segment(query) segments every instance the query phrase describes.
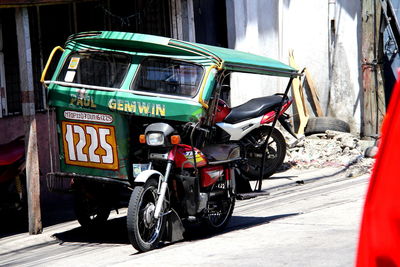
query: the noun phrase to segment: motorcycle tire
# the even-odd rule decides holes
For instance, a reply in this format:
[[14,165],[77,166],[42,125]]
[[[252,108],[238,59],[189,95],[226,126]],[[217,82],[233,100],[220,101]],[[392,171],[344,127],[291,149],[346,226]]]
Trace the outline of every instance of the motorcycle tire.
[[165,222],[166,224],[165,215],[156,220],[153,219],[153,215],[158,197],[157,191],[158,187],[158,183],[156,179],[150,178],[143,186],[135,186],[130,198],[127,216],[127,229],[130,242],[135,249],[141,252],[145,252],[156,248],[159,244],[165,228]]
[[85,228],[95,228],[100,226],[104,224],[107,220],[111,212],[110,208],[106,207],[102,205],[95,199],[89,199],[82,194],[78,193],[75,194],[74,205],[75,214],[80,225]]
[[304,131],[305,135],[308,136],[313,134],[324,133],[328,130],[330,130],[349,133],[350,131],[350,127],[348,123],[339,119],[328,117],[313,117],[308,120],[306,127]]
[[[225,198],[222,196],[226,194],[218,194],[218,196],[214,198],[209,198],[207,208],[207,212],[206,227],[210,233],[214,233],[221,232],[227,225],[231,219],[235,204],[235,197],[231,193],[229,197],[227,193]],[[226,185],[226,183],[220,183],[214,185],[210,193],[217,193],[217,191],[221,191],[221,185]]]
[[[264,146],[256,146],[261,143],[263,139],[267,137],[269,132],[271,132],[272,128],[273,127],[268,126],[262,127],[255,130],[246,135],[241,141],[241,146],[244,152],[243,157],[248,161],[240,166],[240,171],[251,180],[258,180],[261,174],[262,157],[266,150],[262,152]],[[274,129],[271,134],[269,141],[268,148],[269,153],[266,155],[266,159],[264,164],[263,179],[266,179],[276,172],[279,167],[283,164],[286,154],[286,143],[285,139],[280,131],[276,129]]]

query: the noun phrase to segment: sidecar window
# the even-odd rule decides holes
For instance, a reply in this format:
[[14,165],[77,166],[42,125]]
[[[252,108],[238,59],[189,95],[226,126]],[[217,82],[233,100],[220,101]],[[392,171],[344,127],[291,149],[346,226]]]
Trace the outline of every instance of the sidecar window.
[[143,60],[135,81],[131,86],[132,90],[154,93],[188,97],[194,97],[196,94],[203,75],[203,68],[197,65],[182,61],[163,58],[154,58],[150,57]]
[[72,53],[67,59],[57,79],[59,81],[73,83],[106,87],[115,88],[119,88],[121,85],[126,75],[130,62],[130,56],[121,54],[105,52],[80,52],[78,53]]

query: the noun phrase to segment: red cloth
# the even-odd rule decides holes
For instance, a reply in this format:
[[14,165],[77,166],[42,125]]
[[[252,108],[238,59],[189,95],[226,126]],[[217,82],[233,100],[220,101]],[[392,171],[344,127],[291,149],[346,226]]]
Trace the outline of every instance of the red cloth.
[[0,145],[0,166],[8,165],[12,164],[24,156],[25,152],[25,148],[24,140],[20,138],[19,138],[7,144],[4,144]]
[[397,81],[390,100],[389,107],[382,128],[381,140],[370,182],[365,204],[360,233],[356,267],[384,266],[400,266],[400,81]]

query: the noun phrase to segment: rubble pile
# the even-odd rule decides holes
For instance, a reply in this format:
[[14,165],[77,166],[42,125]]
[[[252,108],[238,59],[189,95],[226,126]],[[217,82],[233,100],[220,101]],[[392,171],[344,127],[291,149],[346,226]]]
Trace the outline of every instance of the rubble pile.
[[370,172],[374,162],[373,158],[366,157],[364,156],[366,148],[374,146],[375,142],[374,140],[361,140],[353,134],[327,130],[325,134],[317,134],[306,137],[297,142],[294,142],[288,147],[285,162],[283,168],[293,168],[304,169],[330,167],[341,167],[346,168],[346,173],[349,177],[362,175],[362,174]]

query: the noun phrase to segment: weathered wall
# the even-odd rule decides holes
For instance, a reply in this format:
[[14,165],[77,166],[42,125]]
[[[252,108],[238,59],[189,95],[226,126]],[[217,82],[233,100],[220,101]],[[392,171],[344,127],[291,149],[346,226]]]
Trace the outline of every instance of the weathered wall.
[[[49,130],[47,114],[43,113],[36,113],[36,120],[38,131],[37,135],[38,137],[38,146],[41,180],[40,178],[41,186],[41,194],[42,204],[48,200],[52,194],[47,190],[47,185],[45,177],[47,173],[51,171],[50,161],[49,146]],[[0,144],[8,143],[18,137],[24,135],[23,116],[9,116],[1,119],[0,122]],[[51,139],[55,141],[55,136],[53,132]]]
[[[254,0],[226,0],[227,8],[227,18],[229,47],[240,50],[268,56],[288,63],[288,51],[293,48],[296,61],[300,68],[306,67],[313,77],[320,96],[321,105],[325,114],[339,118],[350,123],[353,132],[360,132],[360,109],[360,90],[359,43],[360,25],[359,20],[360,2],[356,1],[336,0],[335,9],[331,9],[335,32],[330,32],[329,13],[329,0],[282,0],[276,1]],[[241,76],[232,78],[232,104],[237,105],[251,98],[272,93],[278,90],[284,90],[285,81],[274,81],[267,79],[248,78]],[[242,90],[238,88],[251,88],[251,90]]]
[[336,36],[333,44],[331,65],[331,76],[329,81],[328,88],[330,95],[328,111],[331,116],[339,118],[349,123],[353,132],[360,132],[361,116],[361,107],[363,94],[361,84],[361,74],[360,70],[361,58],[361,54],[360,50],[361,46],[361,25],[360,18],[361,6],[359,1],[349,1],[341,0],[337,1],[336,14]]
[[[228,0],[226,1],[227,14],[228,40],[229,47],[239,50],[267,56],[274,58],[279,58],[279,17],[277,11],[279,6],[277,1]],[[271,91],[279,91],[279,83],[274,79],[263,78],[256,75],[243,75],[242,74],[232,76],[231,83],[232,90],[231,93],[231,101],[232,105],[238,105],[252,98],[266,95]]]

